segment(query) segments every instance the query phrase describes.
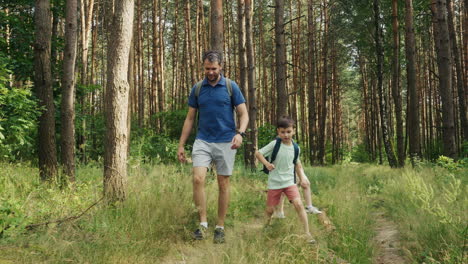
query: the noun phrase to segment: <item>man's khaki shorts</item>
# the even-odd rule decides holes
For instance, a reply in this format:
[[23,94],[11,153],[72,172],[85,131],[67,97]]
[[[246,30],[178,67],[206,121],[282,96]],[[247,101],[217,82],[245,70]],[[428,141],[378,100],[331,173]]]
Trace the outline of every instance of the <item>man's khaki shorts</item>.
[[194,143],[192,151],[192,155],[193,167],[205,167],[209,168],[212,162],[215,164],[217,173],[219,175],[227,176],[231,176],[233,170],[236,152],[236,149],[231,149],[232,143],[209,143],[200,139],[196,139]]

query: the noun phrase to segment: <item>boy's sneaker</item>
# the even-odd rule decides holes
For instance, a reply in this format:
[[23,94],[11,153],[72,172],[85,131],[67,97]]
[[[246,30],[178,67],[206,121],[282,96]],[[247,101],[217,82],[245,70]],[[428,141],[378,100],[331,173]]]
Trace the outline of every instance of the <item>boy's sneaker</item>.
[[308,206],[310,207],[306,207],[306,213],[313,214],[320,214],[323,212],[321,211],[316,207],[312,206]]
[[273,216],[271,217],[275,218],[279,218],[282,219],[286,218],[284,214],[284,212],[274,212]]
[[203,240],[205,237],[207,229],[206,227],[200,225],[198,229],[194,231],[192,235],[195,240]]
[[213,242],[216,244],[220,244],[225,243],[225,234],[224,229],[220,228],[216,228],[214,232],[214,238]]

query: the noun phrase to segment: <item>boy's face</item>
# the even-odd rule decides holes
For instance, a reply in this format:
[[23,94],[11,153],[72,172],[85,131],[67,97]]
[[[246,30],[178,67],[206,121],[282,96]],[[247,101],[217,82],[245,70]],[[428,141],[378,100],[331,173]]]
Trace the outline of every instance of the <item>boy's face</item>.
[[278,135],[282,140],[282,142],[288,144],[292,142],[291,140],[295,133],[295,129],[291,126],[292,127],[284,128],[277,128],[277,131]]

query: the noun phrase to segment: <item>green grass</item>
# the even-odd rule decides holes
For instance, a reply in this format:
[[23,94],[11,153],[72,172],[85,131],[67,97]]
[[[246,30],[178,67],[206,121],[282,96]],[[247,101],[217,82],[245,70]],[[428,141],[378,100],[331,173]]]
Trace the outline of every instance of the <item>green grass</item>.
[[[393,170],[387,167],[371,165],[347,165],[322,168],[310,167],[304,169],[312,184],[314,204],[325,210],[336,227],[334,232],[328,233],[314,215],[309,217],[311,232],[319,240],[316,246],[307,245],[300,235],[302,228],[292,206],[286,205],[286,219],[274,221],[271,227],[263,228],[263,212],[265,205],[266,174],[249,172],[237,167],[231,182],[231,201],[226,222],[227,244],[214,246],[210,239],[195,244],[191,239],[190,234],[197,224],[198,215],[192,201],[192,192],[190,167],[179,165],[143,165],[133,161],[129,167],[128,196],[126,201],[113,207],[99,204],[79,219],[58,225],[54,224],[30,230],[24,229],[27,224],[43,222],[78,214],[102,196],[102,168],[95,166],[80,167],[77,171],[77,182],[74,188],[60,189],[52,185],[45,185],[38,180],[38,170],[25,164],[0,164],[0,263],[160,263],[181,261],[192,255],[186,263],[333,263],[337,257],[353,263],[371,263],[376,248],[372,241],[374,222],[372,213],[383,209],[398,225],[407,257],[413,262],[440,263],[461,263],[463,239],[466,234],[467,189],[466,170],[451,171],[439,168],[425,167],[417,170],[407,169]],[[208,219],[211,233],[216,220],[217,210],[217,185],[214,175],[208,174],[206,188],[208,207]]]

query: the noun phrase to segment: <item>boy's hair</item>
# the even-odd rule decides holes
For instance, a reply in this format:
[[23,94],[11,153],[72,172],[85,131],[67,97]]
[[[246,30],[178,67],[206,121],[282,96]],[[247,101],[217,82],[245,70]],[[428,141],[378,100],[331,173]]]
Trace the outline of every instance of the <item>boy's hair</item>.
[[295,123],[293,119],[288,116],[284,115],[279,118],[277,122],[277,128],[282,128],[295,127]]
[[203,55],[202,61],[204,62],[207,60],[210,62],[215,62],[217,61],[220,65],[224,62],[223,61],[222,53],[218,51],[214,50],[209,50],[211,51],[206,51]]

